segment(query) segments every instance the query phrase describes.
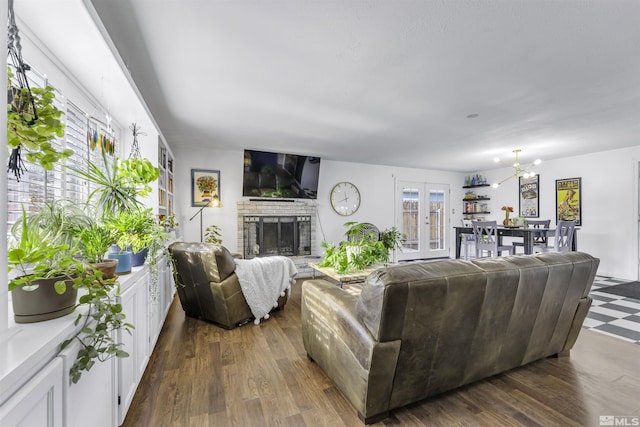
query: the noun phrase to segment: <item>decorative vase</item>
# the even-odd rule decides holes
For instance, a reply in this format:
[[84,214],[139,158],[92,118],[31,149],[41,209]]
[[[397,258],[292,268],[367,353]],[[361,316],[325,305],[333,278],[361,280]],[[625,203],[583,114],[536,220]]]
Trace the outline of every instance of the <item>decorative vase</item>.
[[141,250],[132,254],[132,267],[140,266],[144,264],[146,260],[148,253],[148,248],[145,248]]
[[123,252],[113,252],[108,254],[108,258],[113,259],[118,259],[118,264],[116,268],[115,273],[119,275],[122,274],[127,274],[131,272],[132,264],[132,251],[125,251]]
[[116,277],[116,271],[118,263],[118,259],[106,259],[101,262],[91,264],[91,268],[102,272],[102,279],[110,279]]
[[505,219],[503,221],[503,225],[506,227],[510,226],[509,211],[506,211],[505,215]]
[[57,318],[69,314],[74,310],[77,299],[77,289],[73,288],[73,282],[71,279],[65,280],[67,287],[66,291],[62,294],[58,294],[54,288],[54,283],[65,278],[63,277],[40,279],[34,280],[34,287],[24,286],[19,286],[12,290],[12,302],[14,314],[14,319],[16,323],[33,323]]

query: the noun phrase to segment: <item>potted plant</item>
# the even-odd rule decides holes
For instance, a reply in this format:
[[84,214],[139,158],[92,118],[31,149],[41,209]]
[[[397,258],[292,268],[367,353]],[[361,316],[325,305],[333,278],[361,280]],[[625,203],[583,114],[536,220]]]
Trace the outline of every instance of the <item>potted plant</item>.
[[20,221],[16,222],[12,228],[8,244],[8,254],[7,259],[9,270],[13,275],[8,284],[8,288],[12,293],[12,300],[15,323],[29,323],[47,320],[63,316],[73,311],[77,298],[77,290],[73,288],[71,280],[76,271],[74,261],[68,244],[61,243],[58,236],[39,227],[29,227],[27,215],[23,207],[23,213]]
[[391,251],[402,248],[404,238],[401,232],[400,232],[395,226],[384,230],[380,232],[380,240],[388,251]]
[[160,175],[160,169],[152,164],[148,159],[144,158],[135,157],[124,160],[120,160],[117,165],[118,171],[120,174],[134,184],[141,187],[141,192],[144,194],[148,194],[151,192],[151,188],[148,184],[158,179]]
[[55,238],[60,243],[66,243],[70,248],[77,249],[81,232],[92,224],[93,219],[71,200],[65,199],[59,199],[48,202],[36,207],[37,210],[27,217],[28,226],[39,228]]
[[321,246],[325,249],[325,256],[323,260],[319,265],[322,267],[332,267],[339,274],[344,274],[356,270],[362,270],[369,266],[379,263],[388,263],[389,251],[384,245],[377,234],[370,229],[371,225],[367,223],[348,222],[343,225],[348,228],[345,233],[347,240],[342,242],[337,246],[331,243],[325,241],[321,242]]
[[164,215],[160,215],[158,216],[159,222],[165,229],[165,230],[169,233],[175,230],[179,225],[180,224],[176,221],[175,214],[171,214],[166,216]]
[[101,271],[104,279],[112,278],[116,276],[115,272],[117,267],[118,259],[109,259],[106,255],[109,249],[115,241],[114,234],[112,230],[104,225],[97,222],[92,222],[89,227],[82,230],[80,234],[80,239],[82,251],[85,261],[91,265],[91,267]]
[[221,234],[220,229],[217,225],[210,225],[205,229],[204,240],[206,242],[216,244],[222,244]]
[[102,155],[103,170],[99,164],[89,161],[86,170],[76,167],[69,167],[78,177],[96,185],[95,189],[89,194],[87,204],[94,203],[94,207],[104,217],[111,217],[124,212],[140,209],[142,205],[138,198],[148,195],[152,189],[148,184],[159,177],[159,169],[151,166],[148,160],[134,162],[131,160],[121,161],[116,157],[110,159],[104,151]]
[[133,234],[128,227],[130,225],[128,212],[122,213],[105,219],[105,225],[112,230],[114,241],[110,248],[108,255],[108,259],[118,259],[118,264],[116,270],[116,274],[127,274],[131,272],[132,266],[132,255]]

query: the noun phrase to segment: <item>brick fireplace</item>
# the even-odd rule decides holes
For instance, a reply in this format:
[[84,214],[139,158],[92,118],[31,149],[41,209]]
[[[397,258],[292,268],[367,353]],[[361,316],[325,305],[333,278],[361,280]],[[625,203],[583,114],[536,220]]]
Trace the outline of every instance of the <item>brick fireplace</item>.
[[237,202],[238,249],[245,259],[259,256],[280,255],[294,257],[312,257],[316,255],[316,201],[304,200],[267,200],[255,199]]

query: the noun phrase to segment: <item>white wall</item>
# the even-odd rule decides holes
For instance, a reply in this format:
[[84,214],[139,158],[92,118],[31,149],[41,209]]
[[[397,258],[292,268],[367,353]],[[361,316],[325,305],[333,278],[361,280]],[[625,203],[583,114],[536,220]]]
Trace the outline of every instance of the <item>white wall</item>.
[[[598,274],[632,280],[638,279],[638,163],[640,159],[640,145],[632,148],[607,151],[586,155],[556,160],[546,161],[537,166],[536,170],[540,176],[540,219],[551,219],[555,225],[555,179],[582,177],[582,225],[577,233],[578,249],[601,259]],[[497,189],[490,188],[486,191],[491,197],[491,219],[502,221],[505,213],[499,209],[505,205],[512,206],[517,213],[519,200],[516,178],[511,178]],[[487,176],[489,182],[498,181],[513,173],[513,167],[479,172]]]
[[[461,193],[462,174],[451,172],[385,166],[322,160],[321,165],[320,185],[318,195],[318,209],[324,234],[320,238],[336,243],[343,240],[345,228],[343,224],[348,221],[367,222],[374,224],[381,230],[397,225],[395,221],[395,189],[397,180],[444,184],[449,184],[451,189],[451,207],[458,213],[461,205],[456,201],[462,198]],[[340,216],[332,210],[329,200],[330,191],[337,182],[350,181],[358,187],[361,197],[361,205],[359,209],[354,215],[347,217]],[[453,232],[451,242],[453,245]]]
[[198,214],[192,221],[188,220],[199,211],[200,207],[191,207],[191,169],[220,170],[219,194],[222,204],[222,208],[205,208],[202,212],[203,233],[207,226],[214,225],[220,226],[223,245],[233,252],[237,251],[237,229],[236,219],[237,211],[236,202],[242,199],[243,151],[232,151],[177,147],[172,150],[175,157],[174,172],[174,201],[177,218],[184,241],[200,241],[200,218]]

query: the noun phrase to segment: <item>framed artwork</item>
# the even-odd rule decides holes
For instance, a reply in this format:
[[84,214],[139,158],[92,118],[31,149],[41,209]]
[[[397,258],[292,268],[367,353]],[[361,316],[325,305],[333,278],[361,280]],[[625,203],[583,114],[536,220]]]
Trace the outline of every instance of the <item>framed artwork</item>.
[[582,197],[581,188],[581,178],[571,178],[569,179],[560,179],[556,180],[556,223],[561,220],[566,221],[575,221],[576,225],[581,225],[581,201]]
[[534,176],[529,178],[519,177],[519,212],[521,217],[528,218],[539,218],[539,175]]
[[212,201],[214,197],[220,198],[220,171],[216,170],[211,170],[191,169],[191,207],[200,207],[208,205]]

